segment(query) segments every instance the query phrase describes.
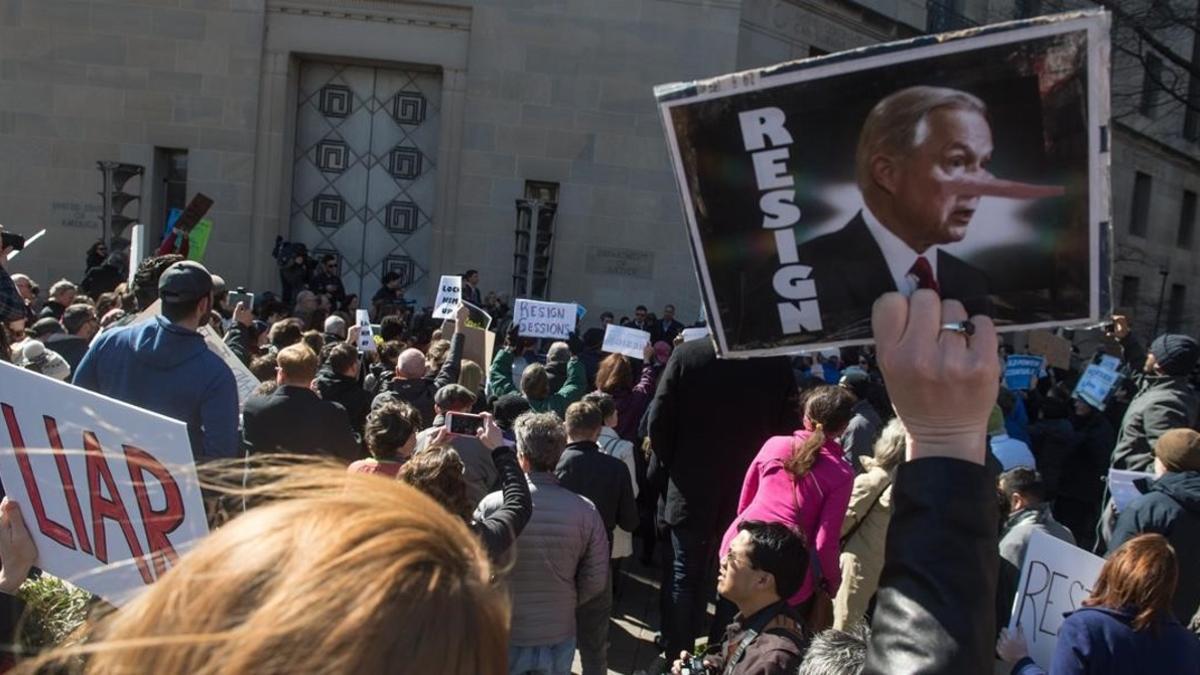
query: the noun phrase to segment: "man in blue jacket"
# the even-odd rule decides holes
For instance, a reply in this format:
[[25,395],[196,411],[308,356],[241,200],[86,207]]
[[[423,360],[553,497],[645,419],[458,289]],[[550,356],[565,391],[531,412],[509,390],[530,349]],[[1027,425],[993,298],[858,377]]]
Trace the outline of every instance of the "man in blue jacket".
[[206,321],[212,308],[212,277],[201,264],[191,261],[180,261],[163,271],[158,284],[162,313],[150,320],[105,332],[94,340],[79,366],[73,381],[75,385],[186,422],[193,454],[197,461],[238,456],[238,399],[234,376],[227,365],[205,345],[204,338],[197,331]]

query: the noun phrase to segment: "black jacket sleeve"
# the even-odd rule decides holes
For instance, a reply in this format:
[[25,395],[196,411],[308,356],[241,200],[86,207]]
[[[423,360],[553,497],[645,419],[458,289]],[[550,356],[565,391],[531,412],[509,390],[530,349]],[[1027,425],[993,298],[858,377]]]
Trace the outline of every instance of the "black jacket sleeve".
[[636,530],[640,521],[637,504],[633,492],[632,482],[627,470],[622,473],[620,493],[616,525],[627,532],[632,532]]
[[499,561],[523,530],[531,517],[533,508],[531,496],[526,478],[517,461],[515,452],[511,447],[501,446],[492,451],[492,459],[499,473],[503,500],[501,507],[490,515],[473,523],[472,528],[480,538],[492,561]]
[[677,453],[674,444],[679,418],[678,402],[679,374],[681,358],[673,358],[668,361],[665,370],[659,380],[655,396],[650,405],[650,415],[648,423],[649,434],[651,439],[651,451],[657,459],[658,469],[669,471]]
[[893,516],[888,530],[885,559],[864,674],[918,673],[991,673],[994,659],[995,617],[994,606],[998,561],[998,518],[994,480],[984,466],[947,458],[927,458],[900,465],[893,489]]
[[462,333],[455,333],[452,338],[450,351],[437,376],[434,381],[434,393],[449,384],[457,383],[459,379],[463,348],[465,337]]

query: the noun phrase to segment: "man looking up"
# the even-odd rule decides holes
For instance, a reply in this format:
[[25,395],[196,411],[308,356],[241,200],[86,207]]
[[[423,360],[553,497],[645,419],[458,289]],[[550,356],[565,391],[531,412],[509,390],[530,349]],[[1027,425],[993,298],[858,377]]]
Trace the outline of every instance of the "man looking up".
[[158,296],[162,303],[162,314],[148,321],[107,331],[94,341],[80,363],[73,380],[76,385],[187,423],[193,456],[198,460],[236,457],[238,448],[238,396],[234,376],[222,359],[207,348],[198,328],[206,324],[212,305],[212,277],[203,265],[192,261],[180,261],[163,271],[158,281]]
[[[719,594],[736,605],[739,611],[727,629],[719,651],[703,658],[710,672],[722,672],[728,675],[780,675],[794,673],[802,660],[809,639],[786,605],[786,599],[799,590],[808,570],[806,545],[800,535],[783,524],[757,521],[746,521],[741,523],[728,553],[721,562],[718,584]],[[671,672],[680,674],[683,664],[677,660]],[[679,657],[688,658],[684,651]]]

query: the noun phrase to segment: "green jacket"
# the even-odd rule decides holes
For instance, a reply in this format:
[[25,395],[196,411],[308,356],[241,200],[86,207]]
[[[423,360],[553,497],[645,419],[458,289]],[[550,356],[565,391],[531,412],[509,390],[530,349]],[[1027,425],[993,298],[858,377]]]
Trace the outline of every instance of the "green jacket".
[[[527,400],[534,412],[553,412],[564,418],[568,406],[581,398],[586,393],[587,383],[585,369],[576,357],[572,357],[568,364],[566,381],[558,391],[541,400]],[[492,396],[497,397],[514,392],[521,393],[512,378],[512,365],[515,355],[511,349],[502,349],[495,357],[489,369],[489,388]]]

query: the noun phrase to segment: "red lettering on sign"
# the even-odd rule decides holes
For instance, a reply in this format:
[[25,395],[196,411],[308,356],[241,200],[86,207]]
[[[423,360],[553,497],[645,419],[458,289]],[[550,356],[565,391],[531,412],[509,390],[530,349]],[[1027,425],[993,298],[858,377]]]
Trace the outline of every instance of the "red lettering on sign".
[[63,446],[55,418],[48,416],[43,417],[50,447],[56,450],[54,457],[65,497],[76,535],[79,541],[79,547],[86,553],[93,553],[87,534],[84,520],[70,470],[63,450]]
[[[146,584],[153,583],[154,579],[145,559],[139,542],[130,522],[130,518],[103,454],[98,440],[92,432],[86,430],[83,435],[93,531],[93,540],[95,544],[95,557],[101,562],[108,563],[104,518],[114,520],[120,527],[130,551],[141,575]],[[111,498],[105,498],[101,493],[101,480]]]
[[25,451],[25,443],[12,407],[7,404],[0,404],[0,408],[13,444],[16,459],[28,494],[38,527],[47,537],[68,548],[75,550],[75,544],[70,532],[66,527],[50,518],[46,513],[39,488],[27,455]]
[[[177,562],[178,556],[167,536],[184,522],[184,509],[180,489],[168,469],[149,453],[133,446],[123,445],[128,468],[156,574],[160,576],[165,573],[168,560],[172,565]],[[150,474],[161,484],[166,500],[165,508],[156,511],[152,508],[144,479],[146,473]]]

